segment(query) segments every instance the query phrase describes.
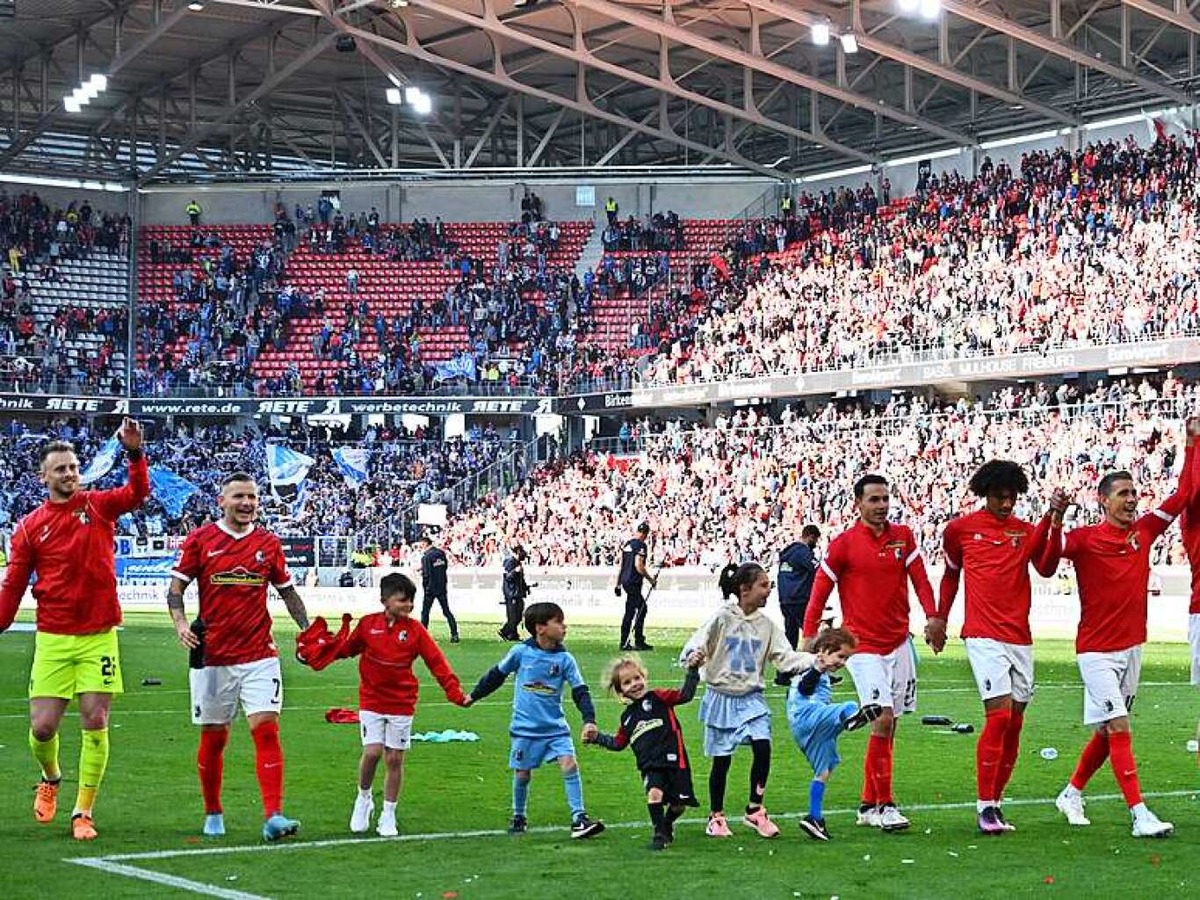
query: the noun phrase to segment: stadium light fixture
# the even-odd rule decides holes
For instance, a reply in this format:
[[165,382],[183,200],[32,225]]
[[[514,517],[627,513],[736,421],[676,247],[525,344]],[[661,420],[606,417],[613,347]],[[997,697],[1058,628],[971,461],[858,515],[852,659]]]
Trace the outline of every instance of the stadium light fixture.
[[940,16],[941,10],[941,4],[940,0],[919,0],[919,11],[921,18],[931,21],[936,19]]
[[430,96],[422,92],[420,92],[413,104],[414,111],[420,115],[426,115],[430,113],[432,109],[432,101]]
[[826,21],[815,21],[811,27],[811,38],[814,45],[822,47],[828,45],[830,40],[830,24]]
[[204,9],[204,2],[190,2],[187,8],[191,11],[198,12]]
[[64,97],[63,102],[63,106],[66,111],[70,113],[80,113],[82,105],[76,97],[72,94]]
[[89,79],[87,83],[98,93],[107,89],[108,83],[108,76],[102,73],[94,73]]
[[387,103],[391,105],[401,105],[403,101],[402,98],[402,94],[399,88],[392,87],[387,89],[385,93]]
[[857,52],[858,48],[856,37],[852,32],[847,32],[840,35],[839,39],[844,53],[853,54]]
[[418,87],[409,85],[404,92],[404,100],[411,105],[416,105],[418,97],[421,95],[421,91]]

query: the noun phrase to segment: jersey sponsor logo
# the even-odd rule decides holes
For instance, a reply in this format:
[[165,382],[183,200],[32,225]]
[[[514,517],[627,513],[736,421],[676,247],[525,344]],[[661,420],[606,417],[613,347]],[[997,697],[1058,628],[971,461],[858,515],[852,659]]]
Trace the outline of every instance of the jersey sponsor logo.
[[385,633],[385,629],[370,629],[369,634],[373,635],[377,635]]
[[558,688],[540,681],[530,681],[522,685],[522,689],[528,692],[545,696],[553,696],[559,693]]
[[266,584],[266,578],[261,574],[249,571],[244,567],[240,566],[230,571],[215,573],[210,577],[210,583],[214,585],[242,585],[257,586]]
[[664,720],[659,717],[654,719],[649,719],[638,722],[634,728],[630,738],[631,743],[636,742],[639,738],[647,733],[663,726]]

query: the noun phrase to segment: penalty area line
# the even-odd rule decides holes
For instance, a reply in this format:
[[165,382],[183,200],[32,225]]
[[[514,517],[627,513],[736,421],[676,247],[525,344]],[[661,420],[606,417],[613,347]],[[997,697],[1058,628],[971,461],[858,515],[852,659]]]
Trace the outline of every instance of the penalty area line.
[[143,881],[166,887],[170,887],[197,894],[229,900],[270,900],[264,896],[224,888],[219,886],[141,868],[101,858],[73,858],[64,861],[110,874]]

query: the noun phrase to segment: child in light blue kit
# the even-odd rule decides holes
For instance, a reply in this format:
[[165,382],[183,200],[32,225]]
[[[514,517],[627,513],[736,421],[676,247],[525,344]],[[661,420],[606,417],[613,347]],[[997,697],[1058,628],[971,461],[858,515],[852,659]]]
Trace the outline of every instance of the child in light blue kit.
[[533,637],[514,646],[502,660],[485,674],[467,698],[470,705],[498,689],[511,673],[516,675],[510,734],[511,738],[510,767],[513,771],[513,816],[509,831],[515,834],[527,831],[527,799],[532,770],[555,759],[559,764],[572,817],[571,838],[588,838],[605,830],[602,822],[589,819],[584,809],[582,784],[570,731],[563,708],[562,695],[565,686],[570,686],[572,697],[584,720],[583,741],[592,741],[598,733],[593,702],[577,663],[562,643],[567,630],[562,609],[555,603],[542,602],[530,605],[524,612],[524,626]]
[[823,801],[825,788],[832,771],[840,762],[836,742],[842,732],[861,728],[879,716],[882,710],[879,704],[869,704],[861,708],[854,702],[832,703],[832,683],[830,673],[841,669],[854,651],[857,642],[853,634],[842,628],[830,628],[818,634],[811,648],[816,657],[813,666],[795,677],[789,690],[786,705],[787,718],[793,737],[815,773],[809,792],[809,812],[800,821],[801,828],[816,840],[828,841],[830,837],[823,815]]

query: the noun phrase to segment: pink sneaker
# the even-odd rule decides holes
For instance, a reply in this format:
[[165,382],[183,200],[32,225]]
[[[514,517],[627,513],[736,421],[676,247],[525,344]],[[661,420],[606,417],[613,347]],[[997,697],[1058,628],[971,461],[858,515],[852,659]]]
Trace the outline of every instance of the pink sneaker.
[[770,820],[764,806],[751,813],[747,813],[742,820],[744,824],[756,830],[762,838],[772,838],[779,835],[780,830],[776,824]]
[[725,817],[723,813],[711,813],[706,828],[706,835],[713,837],[731,837],[732,833],[728,825]]

